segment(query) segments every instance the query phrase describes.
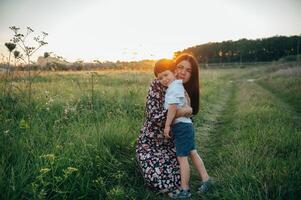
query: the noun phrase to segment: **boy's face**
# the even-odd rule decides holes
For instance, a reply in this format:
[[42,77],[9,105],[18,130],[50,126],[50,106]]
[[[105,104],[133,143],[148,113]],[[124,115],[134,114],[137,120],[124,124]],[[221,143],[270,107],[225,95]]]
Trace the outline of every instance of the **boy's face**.
[[169,86],[169,84],[173,82],[176,78],[173,72],[169,70],[166,70],[160,73],[158,73],[157,77],[159,81],[162,85],[167,86],[165,87]]

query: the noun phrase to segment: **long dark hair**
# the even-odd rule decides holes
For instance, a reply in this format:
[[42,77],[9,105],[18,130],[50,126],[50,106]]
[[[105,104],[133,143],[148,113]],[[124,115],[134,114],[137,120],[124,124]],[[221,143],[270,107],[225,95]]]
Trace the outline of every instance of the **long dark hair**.
[[196,59],[193,55],[187,53],[183,53],[176,57],[175,61],[175,65],[179,64],[181,61],[185,60],[189,62],[190,62],[192,69],[190,80],[186,83],[184,84],[184,88],[185,88],[190,98],[191,102],[191,106],[193,110],[193,113],[191,114],[196,115],[199,111],[199,100],[200,96],[199,75],[199,70],[198,63]]

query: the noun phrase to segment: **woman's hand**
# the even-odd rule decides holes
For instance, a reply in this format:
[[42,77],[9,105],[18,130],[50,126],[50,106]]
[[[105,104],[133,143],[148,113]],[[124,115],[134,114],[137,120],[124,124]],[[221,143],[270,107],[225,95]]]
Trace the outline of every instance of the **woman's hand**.
[[169,139],[171,138],[170,135],[170,126],[165,126],[164,131],[164,136]]
[[187,105],[177,110],[176,114],[176,118],[181,117],[191,117],[192,115],[192,107],[191,107]]

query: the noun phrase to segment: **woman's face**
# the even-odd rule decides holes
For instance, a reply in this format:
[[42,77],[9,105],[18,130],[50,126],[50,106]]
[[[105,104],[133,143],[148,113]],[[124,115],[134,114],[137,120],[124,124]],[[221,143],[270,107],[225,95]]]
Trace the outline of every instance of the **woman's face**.
[[177,79],[180,79],[184,82],[182,83],[186,83],[190,80],[192,71],[192,67],[190,62],[186,60],[184,60],[180,62],[176,65],[175,74]]

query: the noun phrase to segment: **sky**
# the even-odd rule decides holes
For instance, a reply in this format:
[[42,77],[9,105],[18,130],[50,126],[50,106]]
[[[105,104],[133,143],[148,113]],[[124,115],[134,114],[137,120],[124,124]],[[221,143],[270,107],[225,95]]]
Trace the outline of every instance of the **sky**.
[[33,34],[39,34],[43,31],[49,34],[45,41],[49,43],[34,54],[33,60],[47,52],[53,52],[71,62],[82,60],[89,62],[94,60],[107,61],[114,61],[121,60],[126,61],[148,59],[171,58],[174,52],[193,46],[210,42],[218,42],[228,40],[237,40],[242,38],[253,39],[271,37],[277,35],[283,35],[288,36],[301,34],[301,0],[181,0],[71,0],[0,0],[0,52],[2,56],[7,56],[8,52],[4,44],[13,37],[13,32],[8,28],[13,25],[21,28],[21,32],[25,32],[28,25],[35,30]]

